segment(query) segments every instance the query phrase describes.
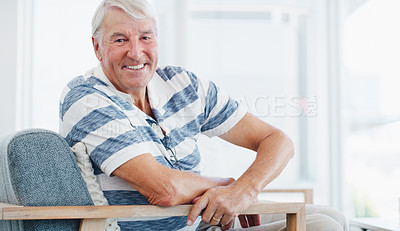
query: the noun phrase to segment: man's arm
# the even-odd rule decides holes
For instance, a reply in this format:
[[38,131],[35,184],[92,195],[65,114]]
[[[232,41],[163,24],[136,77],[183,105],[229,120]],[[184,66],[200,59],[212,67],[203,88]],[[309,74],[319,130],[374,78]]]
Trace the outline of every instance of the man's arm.
[[280,174],[288,162],[293,156],[294,150],[292,141],[281,131],[255,117],[249,113],[229,131],[220,137],[223,139],[237,145],[256,151],[257,155],[255,160],[252,164],[238,180],[228,186],[213,188],[205,192],[196,202],[189,215],[188,224],[191,225],[203,209],[205,210],[202,216],[203,221],[215,225],[219,223],[226,225],[236,216],[246,209],[252,203],[263,188]]
[[253,191],[257,196],[262,189],[279,175],[287,164],[294,154],[294,147],[290,138],[280,130],[262,121],[256,117],[248,113],[243,119],[227,133],[221,136],[221,138],[229,142],[252,150],[257,152],[256,159],[243,175],[237,180],[236,185],[246,185],[249,191]]
[[193,199],[202,195],[207,190],[214,187],[229,185],[234,182],[234,178],[207,178],[194,173],[184,172],[179,170],[171,169],[158,163],[151,154],[142,154],[130,160],[115,170],[113,174],[125,180],[133,187],[146,197],[151,204],[163,206],[174,206],[174,205],[191,203]]

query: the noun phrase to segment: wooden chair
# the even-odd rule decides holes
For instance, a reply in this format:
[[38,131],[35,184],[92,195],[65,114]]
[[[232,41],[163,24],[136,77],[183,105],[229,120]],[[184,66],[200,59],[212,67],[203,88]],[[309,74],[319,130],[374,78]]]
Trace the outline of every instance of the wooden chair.
[[[82,219],[79,230],[85,231],[104,230],[106,225],[106,218],[118,217],[122,218],[127,217],[182,216],[187,216],[192,206],[193,205],[183,205],[172,207],[162,207],[150,205],[107,206],[63,206],[41,207],[27,207],[1,203],[0,202],[1,220],[32,220],[55,219]],[[304,203],[285,203],[263,202],[257,202],[242,214],[269,214],[282,213],[287,215],[287,231],[305,230],[304,207]]]
[[[84,181],[73,153],[63,138],[54,132],[41,129],[30,129],[15,133],[0,140],[0,230],[23,230],[27,231],[40,230],[105,230],[106,218],[182,216],[187,216],[192,205],[181,205],[173,207],[162,207],[150,205],[128,205],[124,206],[94,205],[93,201]],[[305,230],[305,211],[304,203],[277,203],[260,201],[250,206],[243,214],[266,214],[279,213],[286,214],[287,230]]]
[[264,193],[272,193],[287,194],[296,193],[303,194],[303,202],[306,204],[313,204],[313,189],[309,188],[299,188],[297,189],[265,189],[261,192]]

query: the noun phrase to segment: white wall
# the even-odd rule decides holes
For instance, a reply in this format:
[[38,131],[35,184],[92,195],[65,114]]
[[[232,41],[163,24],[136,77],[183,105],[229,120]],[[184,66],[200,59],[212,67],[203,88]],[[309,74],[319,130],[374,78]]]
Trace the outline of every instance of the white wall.
[[14,0],[2,0],[0,10],[0,68],[1,72],[0,97],[0,106],[1,110],[0,117],[0,136],[3,136],[11,132],[15,131],[16,125],[16,95],[17,73],[17,44],[18,20],[17,11],[18,1]]

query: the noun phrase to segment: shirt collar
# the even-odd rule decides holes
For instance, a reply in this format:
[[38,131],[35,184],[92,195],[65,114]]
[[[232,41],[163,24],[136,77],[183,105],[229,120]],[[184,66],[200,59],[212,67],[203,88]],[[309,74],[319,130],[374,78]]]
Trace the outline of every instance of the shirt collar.
[[[109,89],[110,87],[114,93],[119,96],[126,101],[130,102],[132,105],[132,100],[130,95],[126,93],[122,92],[115,88],[115,87],[110,81],[104,73],[102,67],[100,63],[98,65],[87,73],[86,73],[85,77],[88,77],[93,76],[100,79],[108,85],[109,85]],[[86,76],[87,75],[89,76]]]

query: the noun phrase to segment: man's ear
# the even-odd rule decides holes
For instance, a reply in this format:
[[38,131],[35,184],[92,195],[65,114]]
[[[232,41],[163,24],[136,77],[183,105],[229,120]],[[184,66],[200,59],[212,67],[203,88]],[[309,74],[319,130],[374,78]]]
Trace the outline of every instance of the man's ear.
[[103,61],[102,60],[100,49],[100,46],[97,40],[93,37],[92,38],[92,42],[95,53],[96,56],[99,61]]

